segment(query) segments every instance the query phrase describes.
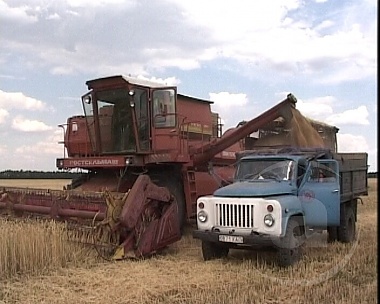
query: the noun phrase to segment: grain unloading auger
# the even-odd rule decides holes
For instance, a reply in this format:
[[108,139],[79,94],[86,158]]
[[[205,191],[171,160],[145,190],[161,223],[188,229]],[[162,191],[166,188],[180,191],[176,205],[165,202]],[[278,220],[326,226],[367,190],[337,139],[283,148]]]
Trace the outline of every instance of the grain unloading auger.
[[[197,198],[202,195],[210,194],[220,186],[219,181],[231,179],[234,172],[235,152],[252,148],[260,139],[249,135],[281,117],[287,122],[291,117],[296,100],[291,94],[283,101],[259,116],[222,134],[220,121],[218,114],[211,112],[210,102],[176,93],[177,88],[123,76],[114,76],[87,81],[89,92],[81,97],[85,115],[69,117],[65,125],[61,125],[64,131],[64,157],[57,159],[57,168],[64,170],[81,169],[87,172],[80,178],[75,180],[62,191],[29,189],[1,188],[0,193],[0,212],[16,215],[45,215],[54,219],[66,221],[70,227],[79,227],[70,231],[70,238],[94,245],[103,257],[117,259],[129,256],[143,257],[148,256],[181,239],[181,230],[186,220],[195,216]],[[211,162],[214,174],[208,172]]]

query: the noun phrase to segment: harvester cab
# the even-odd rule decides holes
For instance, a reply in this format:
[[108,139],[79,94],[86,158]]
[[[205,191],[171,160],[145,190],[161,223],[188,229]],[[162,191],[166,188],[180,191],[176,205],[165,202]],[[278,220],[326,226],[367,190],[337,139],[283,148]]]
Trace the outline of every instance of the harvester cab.
[[[133,163],[139,166],[145,165],[143,155],[150,154],[157,144],[154,136],[156,130],[162,129],[175,128],[177,123],[176,106],[177,100],[176,87],[171,87],[123,76],[115,76],[88,81],[86,83],[90,91],[81,97],[85,116],[74,116],[69,118],[66,125],[61,125],[65,130],[65,138],[64,142],[68,158],[57,159],[57,168],[76,168],[80,167],[90,169],[97,167],[105,167],[109,165],[115,167],[123,167]],[[106,156],[102,161],[98,158],[92,159],[90,158]],[[123,154],[125,163],[120,159]],[[88,160],[83,162],[84,157]]]
[[[176,88],[163,86],[145,87],[140,84],[133,83],[124,78],[126,81],[111,89],[103,85],[104,81],[99,85],[99,80],[86,82],[91,91],[82,97],[82,101],[85,115],[87,128],[92,136],[90,136],[91,150],[86,152],[94,154],[108,154],[142,153],[151,152],[151,147],[150,136],[152,132],[152,124],[156,127],[175,127]],[[149,107],[151,99],[153,102],[153,106]]]

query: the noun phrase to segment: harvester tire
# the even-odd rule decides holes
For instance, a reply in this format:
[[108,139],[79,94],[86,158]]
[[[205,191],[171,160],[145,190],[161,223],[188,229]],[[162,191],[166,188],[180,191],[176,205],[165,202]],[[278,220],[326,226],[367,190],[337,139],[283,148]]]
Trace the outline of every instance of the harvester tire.
[[227,257],[230,248],[222,246],[217,243],[206,241],[202,241],[202,251],[203,259],[206,261],[214,259],[218,259],[222,258]]
[[300,260],[302,253],[302,245],[304,240],[304,236],[302,232],[302,229],[299,222],[296,218],[290,218],[288,222],[285,235],[282,240],[282,242],[278,250],[278,263],[280,267],[287,267],[291,266]]
[[353,209],[349,206],[343,206],[346,207],[342,210],[341,215],[341,220],[340,225],[338,228],[338,240],[343,243],[351,243],[354,241],[356,233],[356,221]]
[[162,187],[166,187],[174,197],[177,204],[178,209],[179,221],[179,226],[182,234],[185,223],[186,215],[186,206],[185,199],[182,186],[181,185],[176,178],[176,177],[173,173],[173,177],[169,177],[157,174],[153,174],[155,175],[151,175],[151,178],[154,183],[158,186]]

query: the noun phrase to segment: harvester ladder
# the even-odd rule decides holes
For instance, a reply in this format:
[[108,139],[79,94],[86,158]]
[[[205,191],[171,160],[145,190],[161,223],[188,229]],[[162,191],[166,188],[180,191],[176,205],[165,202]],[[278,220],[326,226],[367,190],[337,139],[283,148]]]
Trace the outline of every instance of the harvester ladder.
[[186,201],[188,202],[187,207],[187,213],[188,217],[189,217],[196,214],[196,207],[197,193],[195,175],[195,171],[191,169],[188,169],[185,175],[186,179],[185,186],[185,191]]

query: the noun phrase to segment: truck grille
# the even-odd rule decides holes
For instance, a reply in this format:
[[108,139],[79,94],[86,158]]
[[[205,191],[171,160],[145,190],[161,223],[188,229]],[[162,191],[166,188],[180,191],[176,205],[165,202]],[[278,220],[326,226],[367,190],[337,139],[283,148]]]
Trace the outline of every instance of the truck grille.
[[254,206],[250,205],[237,204],[225,203],[217,203],[216,206],[216,218],[218,226],[228,227],[245,228],[253,228],[253,210]]

